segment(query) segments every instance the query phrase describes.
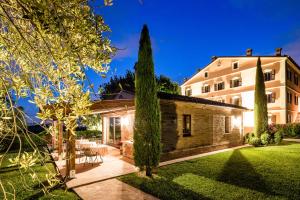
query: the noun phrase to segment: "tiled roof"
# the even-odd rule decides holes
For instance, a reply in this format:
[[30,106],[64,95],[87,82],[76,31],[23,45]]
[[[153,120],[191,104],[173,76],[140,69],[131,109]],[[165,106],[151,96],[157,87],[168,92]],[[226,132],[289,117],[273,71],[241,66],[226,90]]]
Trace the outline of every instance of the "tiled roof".
[[188,102],[198,103],[203,104],[219,106],[235,108],[248,110],[247,109],[247,108],[240,106],[237,105],[224,103],[216,101],[205,99],[204,98],[192,97],[180,95],[166,93],[160,92],[158,92],[158,98],[163,99],[172,100]]

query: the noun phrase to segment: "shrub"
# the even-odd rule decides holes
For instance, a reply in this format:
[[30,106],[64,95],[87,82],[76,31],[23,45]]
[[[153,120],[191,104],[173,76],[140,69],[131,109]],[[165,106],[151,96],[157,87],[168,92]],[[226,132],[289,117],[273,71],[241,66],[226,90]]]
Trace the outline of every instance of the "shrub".
[[78,138],[82,138],[86,139],[91,138],[101,138],[102,136],[102,132],[98,130],[86,130],[84,131],[76,131],[76,137]]
[[283,130],[281,129],[277,131],[274,135],[274,141],[276,144],[280,144],[282,142],[283,136]]
[[254,146],[257,147],[261,145],[261,141],[260,138],[259,138],[255,136],[254,137],[250,137],[249,142],[249,144]]
[[267,132],[265,132],[261,135],[260,140],[261,138],[261,144],[264,145],[268,145],[270,142],[271,137],[270,136]]
[[244,137],[245,143],[249,144],[249,142],[250,138],[254,137],[254,133],[246,133]]

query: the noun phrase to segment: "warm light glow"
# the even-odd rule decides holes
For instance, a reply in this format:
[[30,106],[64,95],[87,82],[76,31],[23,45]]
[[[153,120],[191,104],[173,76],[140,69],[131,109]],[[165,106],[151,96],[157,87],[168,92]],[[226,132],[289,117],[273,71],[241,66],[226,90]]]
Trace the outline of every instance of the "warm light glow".
[[129,117],[127,116],[125,116],[121,118],[121,124],[125,126],[128,126],[129,124]]
[[254,127],[254,112],[252,111],[250,112],[244,112],[243,115],[243,123],[244,127]]
[[241,126],[241,117],[239,116],[232,116],[232,124],[233,128],[240,128]]

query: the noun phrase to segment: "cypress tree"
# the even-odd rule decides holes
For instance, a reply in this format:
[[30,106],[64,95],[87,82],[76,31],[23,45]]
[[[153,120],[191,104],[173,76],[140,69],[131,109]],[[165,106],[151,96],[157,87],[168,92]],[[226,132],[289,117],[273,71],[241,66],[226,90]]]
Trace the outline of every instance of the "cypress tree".
[[135,110],[134,149],[134,157],[135,165],[139,167],[142,170],[146,169],[146,176],[152,176],[152,169],[157,166],[158,166],[159,162],[161,149],[160,140],[160,113],[159,102],[157,96],[157,89],[154,72],[154,67],[152,55],[151,43],[148,29],[146,25],[144,25],[141,34],[139,45],[138,61],[135,66],[135,104],[136,112]]
[[264,75],[262,70],[260,57],[258,57],[257,64],[256,72],[255,91],[255,95],[254,114],[254,133],[256,137],[260,137],[261,134],[267,130],[268,125],[267,106],[267,100],[266,96],[264,79]]

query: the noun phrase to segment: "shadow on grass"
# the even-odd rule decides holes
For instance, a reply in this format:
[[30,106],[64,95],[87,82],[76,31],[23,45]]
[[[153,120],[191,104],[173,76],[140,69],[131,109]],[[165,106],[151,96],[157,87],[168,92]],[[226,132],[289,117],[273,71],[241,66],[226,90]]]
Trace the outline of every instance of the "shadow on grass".
[[119,178],[121,181],[140,189],[141,190],[156,197],[163,200],[167,200],[171,199],[178,200],[184,199],[188,200],[197,199],[201,199],[210,200],[210,198],[204,196],[191,190],[187,189],[184,187],[172,181],[167,180],[162,178],[157,178],[153,179],[141,177],[136,175],[137,174],[131,174],[127,176]]
[[266,183],[261,175],[255,171],[250,162],[244,157],[240,151],[241,150],[234,150],[231,156],[227,162],[225,164],[222,170],[217,179],[219,181],[241,187],[247,188],[271,195],[276,195]]

